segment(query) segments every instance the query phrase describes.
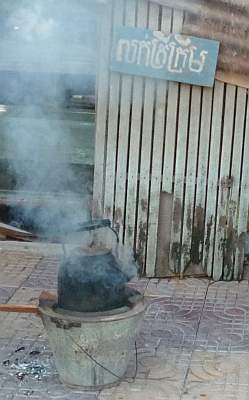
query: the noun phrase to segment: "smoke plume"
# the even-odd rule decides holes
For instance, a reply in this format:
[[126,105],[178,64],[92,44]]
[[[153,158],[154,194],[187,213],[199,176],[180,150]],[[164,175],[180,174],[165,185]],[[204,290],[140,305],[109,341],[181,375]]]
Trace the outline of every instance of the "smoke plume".
[[36,0],[13,0],[2,6],[4,24],[0,33],[2,37],[0,46],[2,86],[1,103],[6,105],[1,114],[6,113],[1,123],[4,156],[8,161],[8,168],[15,181],[15,190],[43,195],[47,194],[54,199],[54,207],[26,208],[13,215],[13,224],[25,219],[43,231],[68,231],[89,217],[88,201],[91,195],[91,168],[88,164],[93,164],[93,135],[89,134],[89,122],[85,123],[77,101],[84,95],[92,95],[94,90],[94,67],[96,59],[96,27],[97,12],[93,5],[87,7],[84,2],[73,0],[68,1]]

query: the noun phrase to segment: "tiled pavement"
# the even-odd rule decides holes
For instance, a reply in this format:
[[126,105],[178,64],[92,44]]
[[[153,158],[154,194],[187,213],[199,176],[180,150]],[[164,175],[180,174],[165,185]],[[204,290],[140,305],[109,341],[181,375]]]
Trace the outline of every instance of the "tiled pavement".
[[[116,400],[192,400],[196,399],[217,400],[249,400],[249,281],[226,283],[222,282],[214,283],[204,279],[168,280],[163,281],[143,279],[133,283],[147,296],[149,305],[137,343],[138,351],[138,369],[135,381],[131,380],[135,370],[135,360],[132,358],[125,380],[116,387],[96,393],[90,392],[72,391],[61,384],[53,364],[53,358],[47,343],[46,333],[40,320],[36,316],[16,314],[0,314],[0,400],[45,400],[49,399]],[[42,289],[56,290],[56,275],[59,262],[56,256],[45,257],[37,253],[1,250],[0,255],[0,303],[36,303]],[[19,375],[18,364],[31,361],[40,366],[40,371],[25,376]]]

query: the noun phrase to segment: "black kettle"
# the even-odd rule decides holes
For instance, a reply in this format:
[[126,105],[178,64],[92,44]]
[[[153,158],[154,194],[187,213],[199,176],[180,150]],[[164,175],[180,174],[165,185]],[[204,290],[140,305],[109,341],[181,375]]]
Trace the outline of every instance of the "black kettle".
[[[123,271],[123,266],[117,257],[110,249],[95,247],[90,247],[86,249],[78,249],[69,256],[64,257],[59,269],[58,280],[58,306],[63,309],[71,311],[84,312],[95,312],[106,311],[121,307],[127,303],[132,291],[125,284],[132,278]],[[111,229],[115,234],[118,242],[118,235],[111,227],[111,222],[105,219],[103,220],[91,221],[91,223],[83,224],[78,231],[86,231],[93,230],[105,227]]]

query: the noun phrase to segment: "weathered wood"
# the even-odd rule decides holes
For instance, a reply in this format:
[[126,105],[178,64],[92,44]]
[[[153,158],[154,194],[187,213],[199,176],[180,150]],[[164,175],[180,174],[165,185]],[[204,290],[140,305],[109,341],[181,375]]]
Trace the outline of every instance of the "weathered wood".
[[185,190],[185,198],[183,228],[181,267],[180,273],[183,276],[185,270],[191,260],[191,249],[193,230],[193,225],[194,203],[196,183],[196,173],[198,153],[198,147],[200,123],[200,114],[201,92],[201,88],[197,87],[192,88],[189,132],[187,156],[187,166]]
[[[121,242],[124,238],[125,220],[125,209],[127,185],[127,165],[129,158],[128,152],[129,146],[130,118],[132,95],[132,87],[133,77],[124,74],[121,79],[121,90],[120,109],[119,124],[118,153],[116,179],[115,206],[115,212],[114,219],[115,229],[118,231]],[[125,25],[130,26],[135,26],[136,10],[136,0],[127,0],[125,7]]]
[[[163,243],[164,230],[171,234],[170,255],[170,269],[174,272],[183,275],[189,261],[199,264],[202,260],[204,268],[208,275],[218,279],[224,274],[229,279],[242,276],[244,255],[244,239],[247,226],[249,190],[249,170],[244,166],[249,152],[249,113],[247,109],[247,122],[245,134],[245,110],[247,102],[246,90],[238,88],[235,122],[233,118],[234,90],[229,85],[224,99],[224,84],[216,81],[214,89],[195,88],[170,82],[160,82],[149,79],[111,74],[110,79],[106,63],[105,74],[107,81],[100,85],[100,95],[105,94],[107,101],[105,116],[97,114],[97,126],[104,128],[99,134],[97,169],[94,174],[99,176],[95,186],[102,180],[101,186],[95,190],[94,198],[98,197],[99,201],[97,209],[104,210],[107,217],[115,216],[116,226],[120,228],[120,238],[130,246],[135,245],[143,272],[150,276],[154,276],[157,270],[161,277],[170,275],[167,264],[156,267],[156,258],[167,257],[168,251]],[[143,0],[119,0],[114,3],[113,30],[115,25],[135,26],[164,31],[182,32],[183,13],[174,2],[175,9],[163,8]],[[168,221],[168,215],[173,214],[171,227],[159,224],[159,209],[163,214],[164,221]],[[167,204],[160,207],[161,191],[166,192],[165,196]],[[233,241],[228,253],[224,244]],[[242,154],[244,158],[241,183],[240,183]],[[245,138],[244,154],[242,147]],[[225,225],[220,229],[222,221]]]
[[[180,91],[180,84],[173,82],[169,82],[168,91],[167,105],[166,128],[165,148],[164,157],[163,175],[162,190],[170,194],[173,193],[174,176],[176,147],[177,132],[178,122],[178,114]],[[180,33],[182,31],[183,21],[183,12],[175,9],[173,9],[172,14],[172,32],[176,33]],[[169,255],[169,268],[172,273],[178,272],[172,265],[171,257],[172,243],[172,227],[167,227],[171,232],[171,241]],[[174,215],[174,210],[172,205],[172,215]]]
[[180,272],[180,268],[182,252],[181,244],[182,230],[184,211],[184,196],[185,174],[185,170],[187,151],[188,125],[189,123],[190,99],[190,86],[182,84],[180,86],[180,101],[179,106],[178,127],[176,164],[175,169],[174,195],[173,208],[173,218],[171,230],[171,241],[170,260],[171,270],[175,272],[175,273]]
[[[230,197],[228,206],[227,237],[231,244],[231,248],[234,265],[229,277],[235,279],[241,279],[241,275],[239,272],[239,266],[237,262],[236,256],[241,250],[241,244],[238,235],[238,218],[240,214],[240,210],[239,206],[240,202],[241,169],[243,158],[243,143],[246,118],[246,105],[247,91],[243,88],[237,88],[237,97],[236,112],[233,147],[231,171],[231,181],[232,185],[230,189]],[[242,253],[244,250],[242,247]]]
[[209,169],[207,193],[206,210],[205,235],[204,243],[204,253],[203,257],[204,269],[211,278],[213,271],[213,258],[214,244],[215,232],[216,216],[217,196],[217,192],[219,172],[220,146],[222,129],[223,107],[224,84],[216,81],[214,89],[214,93],[212,115],[211,140],[210,151]]
[[203,88],[202,97],[202,103],[201,120],[199,144],[198,164],[197,171],[198,169],[195,206],[194,226],[192,234],[192,245],[191,256],[193,264],[202,264],[203,251],[205,227],[205,207],[207,187],[208,160],[209,156],[210,135],[211,127],[212,106],[213,96],[213,89],[207,88]]
[[38,316],[40,316],[40,311],[37,305],[26,305],[8,304],[0,304],[0,312],[15,313],[23,313],[34,314]]
[[166,192],[161,192],[159,210],[158,230],[157,245],[157,254],[155,275],[162,278],[167,277],[174,275],[170,269],[169,262],[170,247],[171,239],[170,235],[172,234],[170,229],[172,220],[173,195]]
[[[151,177],[150,200],[149,209],[148,230],[147,253],[147,265],[146,272],[147,276],[154,276],[156,266],[157,248],[158,227],[158,223],[160,204],[161,183],[162,181],[161,174],[162,176],[163,154],[164,139],[165,133],[165,121],[167,92],[168,86],[166,82],[161,81],[160,83],[157,83],[156,92],[154,124],[153,141],[152,164]],[[171,26],[171,9],[164,9],[162,15],[162,24],[161,29],[166,33],[170,32]]]
[[[129,150],[130,156],[129,158],[127,192],[126,215],[125,240],[126,244],[135,249],[136,217],[138,197],[139,162],[140,158],[141,131],[142,123],[143,95],[144,78],[140,77],[135,77],[133,84],[132,111],[131,120],[130,143]],[[139,0],[137,7],[137,27],[145,27],[147,23],[148,9],[146,2],[143,0]]]
[[237,234],[238,238],[236,253],[235,258],[235,272],[238,279],[242,279],[243,275],[244,263],[245,239],[247,230],[248,222],[249,196],[249,170],[248,165],[249,143],[249,114],[248,97],[247,99],[246,120],[245,129],[244,142],[243,155],[243,159],[241,183],[240,200],[239,205],[238,228]]
[[105,171],[106,143],[106,131],[107,109],[109,90],[109,52],[111,40],[111,31],[112,21],[111,17],[112,13],[112,3],[102,7],[104,7],[103,12],[102,21],[100,29],[99,38],[100,42],[99,61],[97,76],[97,85],[98,89],[97,93],[96,110],[97,112],[95,140],[95,156],[93,198],[93,216],[99,216],[103,215],[104,183],[105,182],[104,175]]
[[[173,187],[174,163],[175,163],[175,151],[177,128],[178,107],[179,89],[179,84],[174,82],[169,82],[168,89],[167,107],[166,128],[165,149],[164,156],[163,177],[162,190],[169,193],[172,193]],[[183,21],[183,12],[174,10],[174,13],[172,10],[172,30],[174,33],[181,32]]]
[[6,224],[0,222],[0,234],[8,238],[10,238],[18,240],[30,240],[35,237],[32,233],[24,230],[19,229],[10,225]]
[[227,85],[226,89],[225,102],[222,143],[220,167],[219,189],[216,229],[214,252],[214,269],[213,276],[214,280],[219,280],[223,275],[223,278],[229,280],[233,271],[232,243],[229,243],[229,239],[227,236],[227,217],[228,207],[231,190],[230,186],[232,183],[230,176],[231,153],[234,128],[234,122],[235,102],[236,90],[235,86]]
[[[155,86],[155,81],[149,78],[145,80],[144,101],[142,135],[141,152],[140,175],[139,195],[138,212],[138,221],[137,244],[137,254],[141,268],[145,273],[146,253],[148,226],[149,196],[151,166],[152,146],[152,138],[154,114]],[[149,4],[149,29],[158,29],[159,15],[159,7],[154,4]]]
[[[114,207],[115,178],[116,170],[116,153],[118,137],[118,131],[120,90],[120,74],[112,72],[110,78],[109,110],[108,115],[107,143],[106,165],[105,172],[105,181],[104,204],[104,213],[107,218],[113,219]],[[113,11],[113,25],[121,25],[123,21],[124,4],[124,0],[118,0],[114,2]]]

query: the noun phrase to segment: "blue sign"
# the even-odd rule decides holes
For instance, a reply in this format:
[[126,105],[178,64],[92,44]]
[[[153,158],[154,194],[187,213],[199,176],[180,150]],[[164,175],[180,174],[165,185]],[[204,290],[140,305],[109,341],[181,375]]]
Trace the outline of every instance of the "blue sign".
[[115,30],[112,52],[111,70],[122,73],[187,83],[203,86],[213,86],[216,70],[219,47],[219,42],[195,37],[176,34],[165,35],[163,32],[127,27],[120,27]]

